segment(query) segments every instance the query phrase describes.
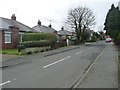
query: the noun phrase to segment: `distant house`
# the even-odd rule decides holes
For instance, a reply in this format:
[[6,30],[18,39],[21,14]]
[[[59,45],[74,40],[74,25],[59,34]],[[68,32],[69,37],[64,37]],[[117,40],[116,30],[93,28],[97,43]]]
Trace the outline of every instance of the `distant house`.
[[84,30],[84,34],[85,32],[88,36],[89,34],[89,38],[87,38],[87,41],[91,41],[93,36],[94,30],[91,30],[88,28]]
[[59,36],[61,41],[66,42],[66,45],[72,45],[76,43],[72,40],[75,40],[76,34],[75,36],[75,32],[72,32],[64,29],[64,28],[63,26],[59,32],[58,30],[58,34]]
[[56,33],[58,32],[54,29],[53,29],[51,24],[48,26],[41,25],[41,21],[39,19],[37,25],[33,27],[34,31],[34,32],[47,33]]
[[69,38],[70,39],[73,35],[74,33],[66,30],[65,31],[63,26],[59,32],[58,30],[58,35],[63,39]]
[[17,21],[16,22],[16,17],[14,13],[11,17],[11,19],[7,19],[7,18],[0,17],[0,38],[2,38],[2,49],[9,49],[16,48],[19,42],[22,41],[22,37],[24,33],[25,34],[27,32],[33,32],[35,31],[31,28]]

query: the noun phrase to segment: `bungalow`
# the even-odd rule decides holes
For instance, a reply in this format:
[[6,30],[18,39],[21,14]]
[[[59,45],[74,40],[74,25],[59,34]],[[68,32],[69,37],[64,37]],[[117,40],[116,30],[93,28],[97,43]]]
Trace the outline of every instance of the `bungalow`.
[[53,29],[51,24],[48,26],[41,25],[41,21],[39,19],[37,25],[33,27],[34,31],[34,32],[47,33],[56,33],[58,32],[54,29]]
[[14,13],[11,17],[11,19],[7,19],[7,18],[0,17],[0,38],[2,38],[2,42],[1,46],[2,44],[2,49],[11,49],[16,48],[19,42],[22,41],[22,37],[24,33],[28,32],[32,32],[30,31],[34,32],[35,31],[31,28],[17,21],[16,22],[16,17]]
[[59,32],[58,30],[58,35],[63,39],[69,38],[70,39],[75,36],[75,33],[71,32],[67,30],[66,29],[65,31],[63,26]]
[[57,30],[53,29],[51,24],[51,22],[49,26],[42,25],[40,20],[38,20],[37,25],[33,27],[34,32],[41,33],[54,33],[57,37],[59,41],[60,36],[59,38],[59,36]]
[[67,45],[71,45],[75,44],[75,41],[72,40],[75,40],[75,32],[72,32],[64,29],[64,28],[63,26],[59,32],[58,30],[58,34],[61,40],[67,43],[65,44]]

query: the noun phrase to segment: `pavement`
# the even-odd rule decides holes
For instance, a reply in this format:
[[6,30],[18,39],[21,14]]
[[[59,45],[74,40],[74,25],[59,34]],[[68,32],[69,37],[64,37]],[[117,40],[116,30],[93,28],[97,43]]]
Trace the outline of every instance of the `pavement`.
[[117,90],[120,90],[120,44],[118,47],[118,62],[119,60],[118,68],[119,72],[118,70],[118,87],[119,89]]
[[28,58],[30,58],[39,54],[39,58],[43,58],[44,57],[49,56],[60,53],[75,49],[81,47],[79,46],[67,46],[69,47],[64,47],[53,50],[48,51],[44,52],[36,53],[37,54],[25,55],[21,55],[23,56],[17,55],[13,55],[1,54],[0,56],[2,56],[2,60],[1,59],[0,61],[2,61],[2,65],[1,64],[0,68],[4,68],[16,65],[27,62],[27,61],[31,59]]
[[114,46],[112,45],[107,45],[98,57],[83,75],[76,85],[78,86],[74,87],[74,88],[78,87],[76,88],[118,88],[118,77],[119,79],[118,74],[118,62],[116,58],[117,58],[117,52]]

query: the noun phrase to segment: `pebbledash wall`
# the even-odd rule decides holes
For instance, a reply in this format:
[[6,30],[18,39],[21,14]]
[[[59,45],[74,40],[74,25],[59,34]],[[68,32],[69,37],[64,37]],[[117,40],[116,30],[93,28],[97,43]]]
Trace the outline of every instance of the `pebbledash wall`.
[[[0,33],[2,33],[2,49],[11,49],[16,48],[19,42],[19,28],[13,27],[11,29],[11,43],[5,43],[5,31],[1,30]],[[0,38],[1,38],[1,37],[0,36]]]

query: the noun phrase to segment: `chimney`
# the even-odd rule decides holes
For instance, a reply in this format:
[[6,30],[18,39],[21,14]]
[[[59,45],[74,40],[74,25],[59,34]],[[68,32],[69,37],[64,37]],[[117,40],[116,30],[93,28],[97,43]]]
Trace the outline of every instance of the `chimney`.
[[41,26],[41,22],[42,21],[38,20],[38,25]]
[[61,30],[64,30],[64,27],[62,26]]
[[11,20],[15,20],[16,22],[16,17],[14,13],[11,17]]
[[52,27],[51,22],[49,26],[51,28]]

